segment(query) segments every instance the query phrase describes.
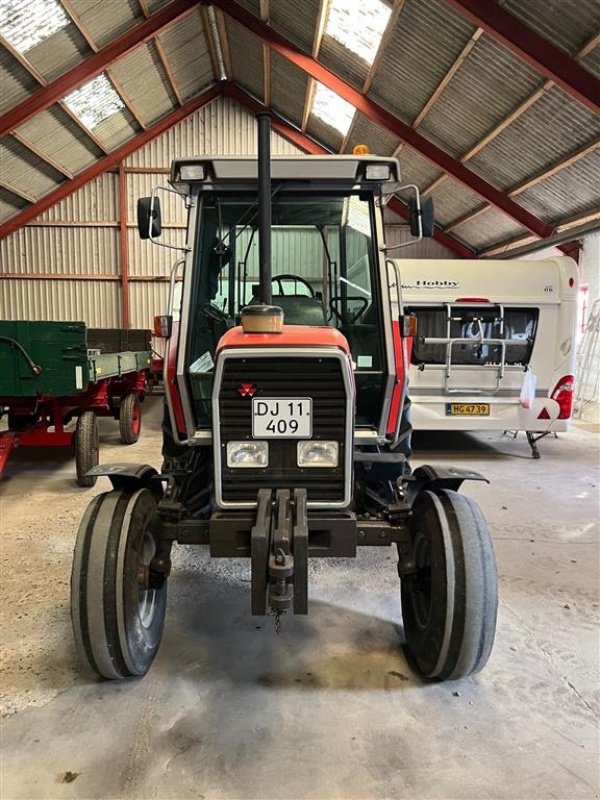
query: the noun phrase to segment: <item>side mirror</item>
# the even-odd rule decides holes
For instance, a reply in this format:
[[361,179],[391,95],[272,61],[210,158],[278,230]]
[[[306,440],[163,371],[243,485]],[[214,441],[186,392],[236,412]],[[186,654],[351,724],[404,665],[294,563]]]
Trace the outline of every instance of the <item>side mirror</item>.
[[161,210],[159,198],[144,197],[138,199],[137,208],[137,225],[140,238],[144,240],[159,237],[162,231],[161,220]]
[[[417,200],[415,196],[411,196],[408,201],[410,215],[409,220],[411,234],[417,238],[420,234],[425,238],[432,237],[434,232],[434,211],[432,198],[428,197],[421,199],[421,205],[420,210],[417,204]],[[419,224],[419,218],[421,223],[421,231]]]

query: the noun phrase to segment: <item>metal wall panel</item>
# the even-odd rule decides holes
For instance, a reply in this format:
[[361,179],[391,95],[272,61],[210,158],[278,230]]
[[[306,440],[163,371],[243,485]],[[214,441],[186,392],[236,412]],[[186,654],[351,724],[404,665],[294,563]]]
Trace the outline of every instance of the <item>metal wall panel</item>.
[[152,329],[154,315],[164,314],[167,310],[168,292],[168,284],[164,283],[132,283],[130,286],[130,309],[131,327],[140,328]]
[[44,227],[30,227],[26,226],[0,242],[0,274],[16,273],[27,274],[41,274],[96,275],[117,274],[119,261],[118,232],[117,227],[64,227],[60,226]]
[[[389,257],[395,259],[415,258],[432,259],[458,259],[457,254],[449,250],[433,238],[429,238],[390,253]],[[386,246],[393,247],[408,242],[412,237],[409,229],[406,224],[385,224]]]
[[36,221],[50,222],[63,221],[88,222],[106,222],[115,221],[119,218],[117,197],[118,193],[118,176],[114,173],[105,173],[93,181],[87,184],[79,190],[53,206],[36,218]]
[[84,321],[89,327],[118,327],[120,323],[120,299],[118,282],[108,281],[96,281],[20,280],[2,280],[0,295],[0,318],[18,320],[55,320]]

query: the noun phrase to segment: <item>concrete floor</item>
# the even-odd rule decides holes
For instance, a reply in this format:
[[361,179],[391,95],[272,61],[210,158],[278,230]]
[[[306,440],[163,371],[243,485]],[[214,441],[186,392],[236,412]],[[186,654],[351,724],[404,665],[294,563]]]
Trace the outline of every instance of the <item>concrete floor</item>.
[[[70,627],[68,590],[72,550],[78,522],[91,496],[109,487],[104,478],[90,491],[75,487],[69,454],[19,451],[10,462],[0,504],[2,536],[2,798],[197,798],[344,798],[598,798],[599,545],[598,540],[598,434],[576,427],[571,433],[541,442],[542,460],[532,461],[523,435],[514,442],[493,434],[418,437],[415,462],[467,465],[486,473],[492,485],[470,484],[466,490],[479,500],[492,528],[500,570],[500,607],[496,645],[487,668],[477,677],[449,684],[421,684],[411,673],[400,648],[402,632],[394,553],[388,549],[363,549],[355,561],[312,562],[309,617],[284,619],[282,636],[275,637],[272,619],[250,617],[248,564],[208,560],[201,548],[177,548],[164,641],[148,677],[127,683],[94,682],[78,676]],[[159,461],[159,401],[148,403],[144,438],[136,446],[120,447],[116,425],[103,420],[102,461]]]

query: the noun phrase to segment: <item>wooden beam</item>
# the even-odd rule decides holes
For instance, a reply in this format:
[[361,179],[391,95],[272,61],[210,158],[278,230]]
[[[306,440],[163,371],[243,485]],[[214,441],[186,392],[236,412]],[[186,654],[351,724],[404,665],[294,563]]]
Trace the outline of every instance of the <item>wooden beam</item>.
[[227,81],[233,79],[233,69],[228,37],[227,29],[223,13],[219,9],[214,9],[216,25],[219,38],[219,42],[221,49]]
[[[39,85],[43,87],[47,86],[47,82],[43,75],[20,53],[5,39],[0,34],[0,43],[19,64],[36,80]],[[99,141],[95,136],[63,102],[57,103],[61,108],[94,144],[100,152],[105,154],[109,151]]]
[[[319,5],[319,9],[314,33],[311,53],[313,58],[317,59],[319,54],[322,41],[324,34],[329,6],[329,0],[320,0]],[[315,81],[310,77],[307,84],[305,96],[301,129],[302,133],[306,132],[311,112],[316,86]]]
[[[174,74],[173,70],[163,46],[158,35],[152,41],[153,46],[164,70],[168,81],[169,87],[178,105],[181,106],[184,104],[184,99]],[[214,79],[218,80],[218,76]]]
[[73,173],[68,170],[52,158],[40,150],[37,146],[32,143],[18,131],[13,131],[10,135],[18,142],[27,149],[39,159],[47,164],[60,174],[69,179],[73,177]]
[[393,35],[396,28],[397,22],[404,5],[405,0],[394,0],[391,13],[377,50],[375,57],[370,67],[366,78],[363,84],[362,91],[365,96],[369,92],[375,79],[377,71]]
[[444,77],[429,98],[415,119],[412,124],[412,128],[418,128],[453,78],[468,58],[473,49],[483,33],[482,28],[477,28],[453,63]]
[[581,66],[561,49],[520,21],[517,17],[506,10],[494,0],[446,0],[447,3],[473,24],[484,29],[487,34],[494,38],[553,82],[596,114],[600,113],[600,80]]
[[33,205],[36,201],[36,198],[22,190],[22,189],[10,184],[3,180],[0,180],[0,188],[5,190],[17,197]]
[[207,7],[201,6],[200,11],[205,39],[206,40],[212,68],[213,74],[215,81],[221,80],[221,74],[216,49],[216,44],[213,37]]
[[121,161],[118,171],[119,220],[120,275],[121,289],[121,326],[126,329],[130,327],[130,312],[128,279],[129,275],[128,237],[127,224],[127,178]]
[[223,94],[222,85],[216,85],[197,96],[180,108],[175,110],[144,131],[125,143],[78,174],[72,179],[64,183],[0,226],[0,239],[4,238],[37,217],[46,210],[105,172],[114,168],[131,154]]
[[[546,81],[543,85],[523,101],[466,152],[460,159],[460,163],[466,163],[471,159],[519,118],[551,89],[555,86],[554,81]],[[576,56],[576,60],[580,60],[600,44],[600,34],[597,34],[588,41]],[[448,174],[443,174],[421,193],[428,194],[448,178]]]
[[[264,105],[269,109],[271,105],[271,51],[267,44],[263,44],[263,99]],[[260,19],[268,25],[270,18],[270,0],[260,0]]]
[[[98,53],[99,49],[90,33],[78,14],[73,7],[70,0],[59,0],[64,10],[93,53]],[[107,78],[140,128],[143,130],[147,127],[135,108],[131,100],[125,91],[122,85],[111,70],[107,68],[105,72]]]
[[276,31],[268,26],[233,0],[212,0],[214,6],[218,6],[229,16],[296,66],[302,69],[314,79],[322,83],[376,123],[407,143],[430,161],[451,175],[481,197],[499,208],[526,228],[543,238],[551,234],[552,230],[547,224],[504,194],[478,174],[468,169],[448,153],[362,93],[348,82],[318,62]]
[[52,105],[102,72],[115,61],[150,39],[166,27],[177,21],[197,7],[198,0],[173,0],[158,12],[126,32],[103,48],[36,92],[0,117],[0,136],[4,135],[25,122],[36,114]]
[[[509,197],[517,196],[536,185],[558,173],[558,172],[571,166],[581,159],[600,148],[600,137],[596,137],[595,139],[579,148],[575,151],[557,162],[512,187],[507,193]],[[463,224],[476,218],[489,209],[490,205],[485,205],[475,210],[463,215],[456,220],[445,226],[444,231],[449,232],[459,227]]]

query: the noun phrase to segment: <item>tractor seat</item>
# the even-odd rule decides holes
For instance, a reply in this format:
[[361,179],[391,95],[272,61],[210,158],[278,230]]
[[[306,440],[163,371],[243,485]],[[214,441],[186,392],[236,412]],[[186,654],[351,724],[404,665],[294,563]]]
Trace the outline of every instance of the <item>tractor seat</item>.
[[284,323],[292,325],[327,326],[327,322],[325,310],[323,303],[318,298],[305,295],[279,295],[272,298],[273,304],[281,307],[284,313]]

